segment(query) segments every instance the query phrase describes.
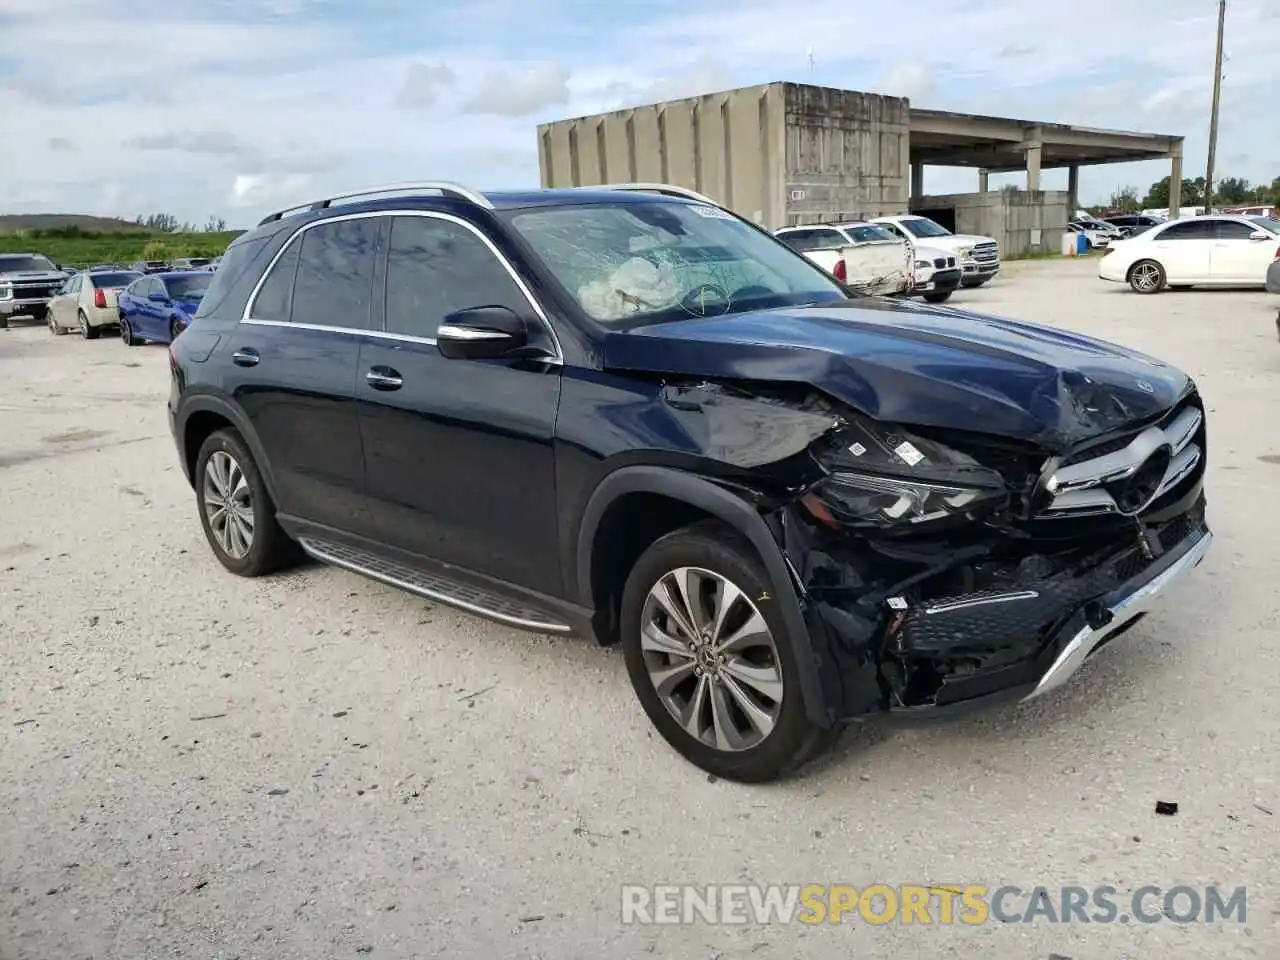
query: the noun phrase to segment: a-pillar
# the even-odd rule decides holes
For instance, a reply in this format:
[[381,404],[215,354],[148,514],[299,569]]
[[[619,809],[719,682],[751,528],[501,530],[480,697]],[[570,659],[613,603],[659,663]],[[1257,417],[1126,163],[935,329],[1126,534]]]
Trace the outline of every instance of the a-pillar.
[[1068,166],[1068,203],[1069,207],[1068,214],[1069,219],[1075,219],[1079,206],[1079,167],[1075,165]]
[[911,169],[910,196],[913,201],[923,196],[924,191],[923,187],[924,165],[920,162],[911,162]]
[[989,189],[989,171],[983,167],[978,170],[978,193],[986,193]]
[[1179,141],[1170,153],[1171,163],[1171,170],[1169,192],[1169,220],[1179,219],[1180,213],[1182,172],[1182,145]]

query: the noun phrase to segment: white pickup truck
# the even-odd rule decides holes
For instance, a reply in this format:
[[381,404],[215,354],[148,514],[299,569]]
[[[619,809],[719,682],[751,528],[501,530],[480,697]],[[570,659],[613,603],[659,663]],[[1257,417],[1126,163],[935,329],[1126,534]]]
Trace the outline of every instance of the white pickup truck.
[[981,286],[996,276],[1000,268],[998,243],[991,237],[972,235],[956,235],[929,218],[915,215],[875,217],[871,222],[885,227],[912,245],[926,244],[932,248],[941,248],[959,260],[962,271],[961,285],[968,288]]
[[842,223],[785,227],[774,231],[778,238],[847,285],[866,293],[877,295],[921,296],[928,302],[939,303],[945,301],[959,284],[961,275],[954,256],[943,250],[927,249],[906,243],[892,232],[874,223],[851,221]]

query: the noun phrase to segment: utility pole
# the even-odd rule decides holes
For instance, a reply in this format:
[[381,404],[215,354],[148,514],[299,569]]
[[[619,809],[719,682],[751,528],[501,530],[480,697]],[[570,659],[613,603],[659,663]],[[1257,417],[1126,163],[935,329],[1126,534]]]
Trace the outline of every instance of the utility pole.
[[1220,93],[1223,67],[1223,46],[1226,6],[1226,0],[1219,0],[1217,36],[1208,150],[1205,180],[1205,190],[1204,205],[1206,213],[1212,213],[1214,171],[1218,130]]

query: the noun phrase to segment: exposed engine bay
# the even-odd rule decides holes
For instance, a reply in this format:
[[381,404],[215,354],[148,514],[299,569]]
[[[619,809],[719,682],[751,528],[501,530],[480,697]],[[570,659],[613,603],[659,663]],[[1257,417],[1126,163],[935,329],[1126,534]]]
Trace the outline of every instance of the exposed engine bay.
[[1202,485],[1206,450],[1202,403],[1192,387],[1172,408],[1054,451],[981,433],[884,425],[816,391],[703,382],[682,385],[668,382],[662,397],[708,458],[725,466],[722,483],[748,486],[795,576],[829,702],[841,703],[846,719],[881,710],[931,710],[1036,685],[1074,630],[1106,627],[1108,596],[1150,574],[1206,533]]

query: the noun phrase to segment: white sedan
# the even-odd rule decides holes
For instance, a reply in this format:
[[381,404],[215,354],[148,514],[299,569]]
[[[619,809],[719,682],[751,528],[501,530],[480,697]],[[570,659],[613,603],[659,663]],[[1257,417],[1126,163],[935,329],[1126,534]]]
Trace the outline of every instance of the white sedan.
[[1210,215],[1177,220],[1158,225],[1134,237],[1111,242],[1100,262],[1099,277],[1106,280],[1127,283],[1138,293],[1153,294],[1165,289],[1199,286],[1263,287],[1269,265],[1280,256],[1280,221],[1264,217]]

